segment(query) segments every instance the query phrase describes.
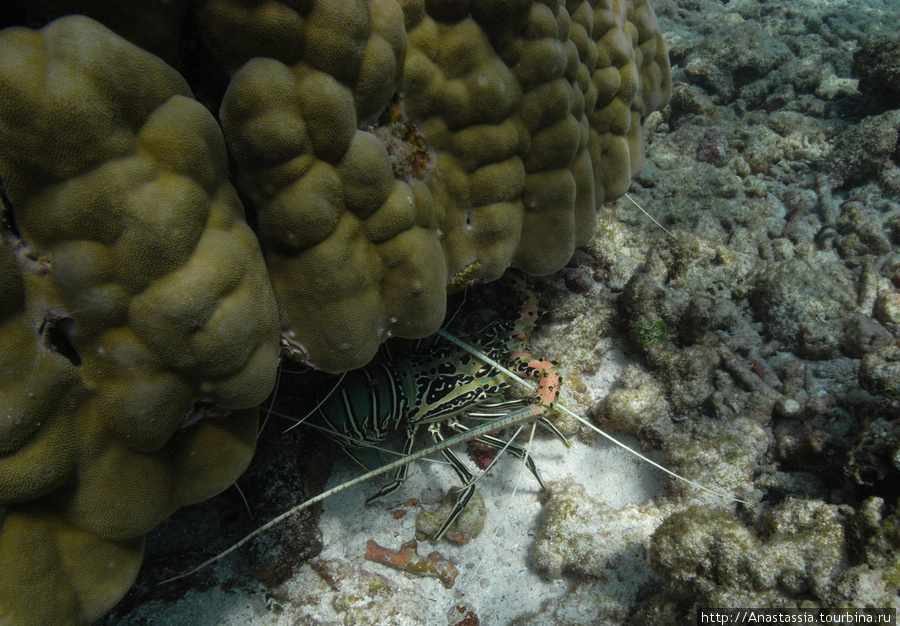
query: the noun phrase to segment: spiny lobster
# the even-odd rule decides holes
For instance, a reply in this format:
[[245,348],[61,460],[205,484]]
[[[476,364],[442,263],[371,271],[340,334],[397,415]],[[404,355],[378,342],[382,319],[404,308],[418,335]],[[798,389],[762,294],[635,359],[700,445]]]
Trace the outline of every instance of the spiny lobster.
[[[433,538],[439,539],[463,510],[474,492],[474,476],[451,450],[452,446],[478,439],[492,446],[508,449],[524,460],[543,488],[543,482],[529,454],[522,448],[491,436],[495,432],[511,426],[537,421],[568,443],[545,417],[552,411],[561,411],[621,448],[656,468],[703,491],[738,502],[742,501],[708,488],[675,473],[627,446],[556,401],[562,380],[553,362],[534,358],[525,348],[538,316],[537,296],[519,279],[515,287],[524,301],[520,318],[512,330],[506,331],[502,325],[493,325],[474,347],[442,329],[436,334],[449,345],[432,347],[427,355],[413,358],[406,366],[395,361],[387,366],[374,366],[349,374],[313,411],[317,419],[325,422],[330,435],[351,452],[369,447],[383,440],[390,429],[406,428],[406,445],[400,458],[302,502],[261,526],[224,551],[186,572],[159,582],[163,584],[192,575],[237,550],[255,537],[297,513],[335,494],[378,476],[396,471],[395,479],[366,501],[371,502],[397,489],[406,477],[408,464],[432,454],[441,453],[450,462],[463,484],[450,515]],[[531,400],[499,401],[499,394],[515,382],[535,395]],[[416,429],[426,424],[435,443],[426,449],[412,452],[412,445]],[[487,422],[471,428],[462,425],[457,418],[464,414]],[[458,434],[445,438],[441,430],[446,426]],[[537,377],[536,385],[522,378],[519,373]]]
[[[428,348],[407,359],[388,361],[348,373],[328,396],[321,401],[305,423],[321,429],[364,466],[372,468],[361,458],[393,432],[405,430],[406,438],[402,454],[408,457],[412,452],[419,427],[426,426],[434,443],[444,442],[444,428],[457,434],[472,430],[458,420],[462,416],[484,420],[495,420],[532,405],[539,423],[569,445],[565,438],[544,415],[558,396],[562,380],[553,362],[534,358],[525,348],[537,318],[537,296],[520,280],[516,280],[516,291],[524,302],[520,318],[510,331],[507,324],[496,323],[469,344],[480,353],[479,357],[451,341],[432,340]],[[475,490],[475,477],[462,460],[449,448],[440,452],[454,469],[464,487],[457,492],[453,510],[431,539],[439,541],[468,504]],[[503,401],[499,395],[512,385],[507,376],[483,358],[506,364],[517,373],[538,379],[538,398]],[[530,455],[522,447],[486,434],[474,438],[491,447],[507,450],[524,462],[544,490],[545,485]],[[406,479],[409,465],[401,465],[391,483],[366,500],[367,505],[395,491]]]

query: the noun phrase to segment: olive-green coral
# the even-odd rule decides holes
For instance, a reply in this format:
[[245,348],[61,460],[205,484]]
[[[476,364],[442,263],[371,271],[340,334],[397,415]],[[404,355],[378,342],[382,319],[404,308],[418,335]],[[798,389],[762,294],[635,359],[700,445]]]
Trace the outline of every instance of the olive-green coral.
[[[285,342],[295,354],[324,369],[342,370],[367,363],[385,336],[420,336],[434,331],[444,315],[446,278],[467,272],[472,280],[494,280],[511,265],[539,275],[557,270],[593,235],[598,206],[623,194],[643,161],[640,118],[665,102],[669,94],[669,67],[656,20],[647,2],[461,2],[429,3],[353,2],[304,4],[234,0],[209,0],[201,11],[203,37],[226,65],[237,69],[222,104],[221,121],[237,167],[237,185],[259,216],[259,233],[283,316]],[[431,165],[422,182],[392,175],[389,152],[367,130],[397,92],[402,115],[416,124],[431,151]]]
[[[282,315],[283,344],[287,353],[322,369],[341,371],[366,364],[387,336],[420,337],[435,331],[444,317],[446,283],[462,275],[469,282],[495,279],[511,265],[539,275],[562,268],[575,248],[593,236],[599,206],[622,195],[643,163],[641,117],[665,104],[670,94],[669,65],[656,19],[647,0],[433,2],[380,0],[334,0],[312,3],[295,0],[197,0],[190,12],[185,0],[143,7],[139,20],[161,25],[150,36],[123,17],[119,3],[41,0],[30,9],[29,20],[83,10],[120,34],[186,67],[209,99],[215,99],[217,76],[232,77],[219,113],[235,168],[235,183],[251,209]],[[412,125],[430,168],[412,177],[391,167],[395,145],[378,145],[387,134],[375,127],[393,100],[402,120]],[[187,13],[200,39],[189,43],[205,64],[179,53],[173,39]]]
[[445,310],[446,267],[440,245],[431,194],[423,183],[394,179],[387,149],[373,134],[357,130],[353,93],[333,76],[301,64],[291,67],[272,59],[255,58],[235,75],[223,100],[221,117],[238,170],[237,184],[257,211],[258,229],[282,315],[285,345],[318,368],[335,371],[362,366],[372,358],[381,342],[391,335],[410,337],[425,336],[440,326]]
[[601,3],[524,2],[483,2],[469,12],[468,3],[411,3],[405,8],[409,41],[402,88],[407,113],[420,124],[436,156],[429,186],[443,215],[444,248],[451,274],[478,262],[483,279],[497,278],[510,264],[531,273],[545,274],[563,267],[576,247],[592,237],[599,205],[623,194],[643,160],[639,117],[668,97],[668,62],[655,19],[646,2]]
[[278,316],[260,250],[226,174],[226,148],[214,119],[195,101],[183,79],[168,66],[85,17],[67,17],[36,31],[17,27],[0,33],[0,176],[15,214],[5,215],[0,262],[0,566],[0,623],[9,624],[88,622],[99,618],[128,590],[140,565],[144,535],[179,506],[207,498],[228,486],[245,469],[254,448],[258,404],[273,386],[278,354]]

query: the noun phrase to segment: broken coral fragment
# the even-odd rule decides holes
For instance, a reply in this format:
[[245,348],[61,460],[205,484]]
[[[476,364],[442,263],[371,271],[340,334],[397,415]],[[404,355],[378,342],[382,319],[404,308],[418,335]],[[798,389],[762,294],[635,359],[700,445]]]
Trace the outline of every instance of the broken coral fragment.
[[431,577],[439,579],[446,589],[452,588],[459,572],[454,565],[437,551],[432,552],[426,557],[421,557],[417,552],[417,542],[413,540],[406,543],[397,551],[381,546],[373,540],[368,540],[366,550],[365,558],[418,576]]

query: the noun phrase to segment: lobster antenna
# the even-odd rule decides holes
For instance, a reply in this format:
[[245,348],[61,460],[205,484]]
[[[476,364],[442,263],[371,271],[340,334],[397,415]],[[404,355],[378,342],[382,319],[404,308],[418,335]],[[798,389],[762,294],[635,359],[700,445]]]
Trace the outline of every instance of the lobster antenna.
[[[306,415],[299,419],[295,419],[296,423],[283,431],[282,435],[302,424],[314,413],[319,410],[322,406],[339,387],[347,373],[345,370],[340,376],[338,380],[326,396]],[[288,417],[283,414],[277,413],[279,416]]]
[[462,300],[456,308],[456,309],[443,324],[442,327],[448,327],[453,321],[462,309],[466,302],[468,297],[468,287],[463,290]]
[[679,241],[677,237],[667,229],[659,222],[648,212],[627,193],[623,195],[633,204],[647,217],[656,225],[670,236],[677,241]]
[[[296,423],[282,432],[286,432],[303,423],[306,427],[318,430],[330,437],[339,439],[346,443],[403,458],[407,456],[402,452],[384,447],[368,442],[358,440],[348,435],[333,430],[324,426],[311,422],[307,423],[303,422],[306,418],[297,418],[277,411],[273,411],[273,415]],[[425,458],[420,460],[425,460],[437,464],[450,465],[445,460]],[[367,472],[371,469],[363,465],[356,459],[349,455],[358,464]]]
[[252,521],[252,511],[250,507],[249,503],[243,492],[239,486],[237,482],[232,485],[236,490],[242,499],[249,517]]
[[475,484],[484,477],[487,476],[490,471],[519,434],[524,426],[524,424],[520,424],[515,433],[507,440],[502,448],[498,449],[494,457],[485,469],[472,480],[470,484]]
[[271,397],[264,419],[257,433],[256,437],[258,440],[267,424],[269,418],[272,413],[274,405],[276,394],[280,386],[280,381],[282,373],[282,365],[283,361],[279,357],[279,366],[274,388]]
[[[637,451],[631,448],[589,422],[560,403],[554,403],[552,406],[577,420],[606,439],[640,459],[675,478],[703,491],[729,500],[749,505],[749,503],[729,495],[719,492],[680,475],[668,469]],[[477,358],[506,374],[512,380],[532,392],[536,391],[537,387],[494,360],[440,328],[437,332],[440,336],[468,352]]]
[[[527,465],[523,458],[510,498],[514,498],[521,484]],[[521,425],[514,435],[510,438],[506,445],[496,456],[485,470],[485,474],[490,470],[500,457],[502,453],[516,438],[524,425]],[[530,426],[532,426],[528,441],[524,448],[526,455],[531,454],[531,448],[536,431],[537,423],[536,421]],[[485,561],[488,557],[488,553],[485,552],[474,570],[477,581],[481,579],[479,573]],[[495,540],[501,528],[501,525],[496,525],[490,539],[489,544],[494,545]]]
[[261,526],[224,551],[186,572],[156,583],[161,585],[181,579],[193,574],[216,562],[235,551],[263,532],[275,526],[295,514],[338,493],[378,476],[391,472],[406,464],[426,457],[431,454],[445,450],[454,446],[511,426],[522,424],[535,418],[538,412],[534,406],[528,406],[498,420],[481,425],[463,433],[455,435],[433,445],[385,465],[334,487],[297,505]]

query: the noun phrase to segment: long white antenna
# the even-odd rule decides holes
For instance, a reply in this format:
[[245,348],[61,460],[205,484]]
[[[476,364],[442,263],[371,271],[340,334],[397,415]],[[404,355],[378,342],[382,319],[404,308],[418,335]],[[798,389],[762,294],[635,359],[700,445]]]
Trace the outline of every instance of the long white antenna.
[[655,224],[670,236],[677,241],[679,241],[677,237],[667,229],[660,223],[648,212],[627,193],[623,195],[631,202],[647,217]]
[[370,479],[393,471],[404,465],[429,455],[507,427],[524,423],[537,417],[536,407],[529,406],[497,420],[483,424],[468,431],[448,438],[429,447],[389,463],[377,469],[350,480],[305,501],[274,518],[250,533],[229,548],[187,572],[166,579],[157,584],[164,584],[184,578],[195,573],[230,554],[244,545],[261,533],[278,524],[289,517],[329,497]]
[[[749,503],[709,488],[676,473],[657,463],[639,452],[634,450],[589,422],[560,403],[554,403],[555,408],[576,419],[611,442],[644,461],[670,475],[696,488],[714,495],[745,504]],[[454,344],[460,347],[482,361],[503,372],[519,385],[532,392],[536,391],[537,387],[494,360],[478,351],[461,340],[439,328],[437,334]]]

